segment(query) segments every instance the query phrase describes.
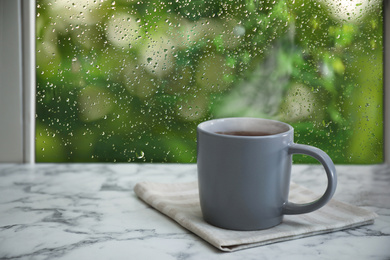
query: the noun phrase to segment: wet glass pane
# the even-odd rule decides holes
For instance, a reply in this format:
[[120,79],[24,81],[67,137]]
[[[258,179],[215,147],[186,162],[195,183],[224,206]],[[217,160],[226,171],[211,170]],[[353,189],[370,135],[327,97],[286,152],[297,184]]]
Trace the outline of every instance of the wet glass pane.
[[[36,21],[37,73],[36,161],[41,162],[196,162],[196,125],[202,121],[213,118],[240,116],[271,118],[288,122],[295,126],[295,142],[313,145],[326,151],[336,163],[382,163],[383,151],[383,19],[382,2],[378,0],[341,1],[321,0],[306,1],[214,0],[161,0],[157,1],[118,0],[114,1],[92,0],[77,1],[59,0],[38,0]],[[296,162],[312,162],[307,157],[294,157]]]

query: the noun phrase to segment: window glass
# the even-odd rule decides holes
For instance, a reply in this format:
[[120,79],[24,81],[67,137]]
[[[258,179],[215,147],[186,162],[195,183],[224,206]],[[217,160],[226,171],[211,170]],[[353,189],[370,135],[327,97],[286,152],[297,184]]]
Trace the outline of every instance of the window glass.
[[[213,118],[240,116],[272,118],[290,123],[295,127],[295,142],[317,146],[327,152],[336,163],[380,163],[383,158],[383,21],[382,1],[377,0],[355,0],[347,1],[315,0],[311,1],[201,0],[118,0],[114,1],[92,0],[77,1],[59,0],[54,1],[38,0],[36,21],[37,71],[36,161],[41,162],[196,162],[196,125],[202,121]],[[294,156],[296,162],[312,162],[310,158]]]

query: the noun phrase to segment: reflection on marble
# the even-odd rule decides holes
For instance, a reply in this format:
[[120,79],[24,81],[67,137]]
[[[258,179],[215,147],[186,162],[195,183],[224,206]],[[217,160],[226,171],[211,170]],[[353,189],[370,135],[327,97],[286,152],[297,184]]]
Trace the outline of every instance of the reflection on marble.
[[[136,183],[142,181],[165,182],[184,182],[196,180],[196,166],[192,164],[46,164],[27,165],[4,164],[0,166],[0,259],[220,259],[364,259],[390,259],[390,169],[383,166],[338,166],[338,186],[335,199],[374,211],[379,215],[374,224],[352,229],[299,239],[230,253],[221,252],[148,206],[135,196],[133,188]],[[322,168],[317,166],[293,166],[293,181],[319,192],[325,190],[326,178]]]

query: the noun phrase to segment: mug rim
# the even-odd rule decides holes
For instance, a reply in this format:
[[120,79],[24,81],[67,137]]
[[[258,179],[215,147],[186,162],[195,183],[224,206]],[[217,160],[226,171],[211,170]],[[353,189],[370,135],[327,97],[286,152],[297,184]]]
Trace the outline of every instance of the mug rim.
[[[283,122],[276,120],[263,118],[249,117],[229,117],[225,118],[218,118],[205,121],[198,124],[197,128],[198,132],[201,132],[210,135],[218,137],[227,138],[239,138],[243,139],[247,138],[252,139],[261,139],[274,138],[287,135],[291,132],[293,132],[294,128],[290,125],[284,122]],[[247,136],[229,135],[218,133],[205,129],[208,125],[213,124],[216,122],[225,121],[233,121],[233,120],[237,121],[240,120],[244,120],[265,121],[272,122],[286,127],[289,129],[288,130],[278,133],[268,135],[260,136]]]

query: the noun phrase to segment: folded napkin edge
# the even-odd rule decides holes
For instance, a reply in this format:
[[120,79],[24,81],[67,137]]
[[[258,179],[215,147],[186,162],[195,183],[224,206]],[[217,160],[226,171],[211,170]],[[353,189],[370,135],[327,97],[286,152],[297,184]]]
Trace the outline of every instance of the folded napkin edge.
[[305,233],[293,236],[288,236],[288,235],[281,237],[271,239],[252,243],[234,244],[222,244],[218,246],[219,249],[225,252],[233,252],[245,249],[261,246],[277,243],[286,241],[295,240],[303,238],[308,237],[319,235],[326,234],[334,232],[346,230],[351,228],[363,226],[373,224],[375,219],[371,219],[369,220],[357,223],[354,223],[350,225],[332,229],[315,231],[311,233]]

